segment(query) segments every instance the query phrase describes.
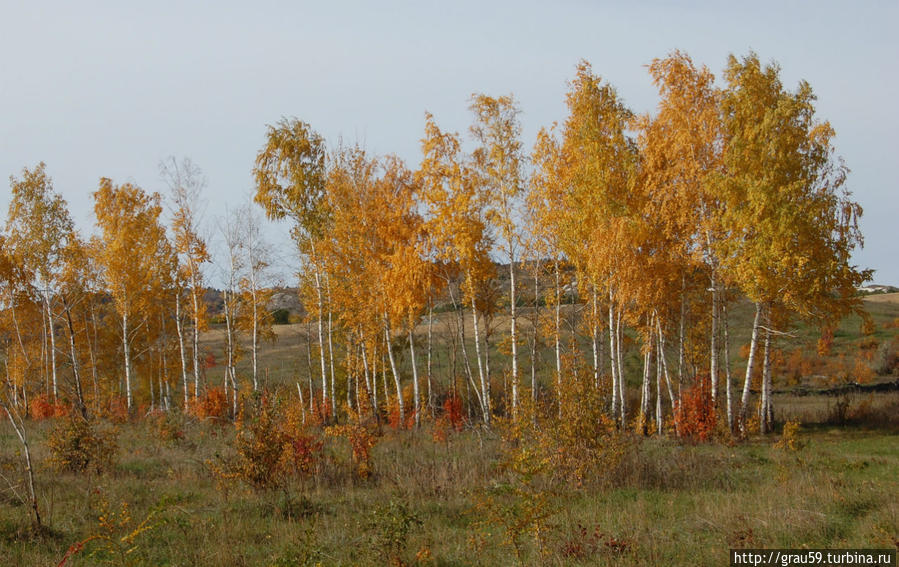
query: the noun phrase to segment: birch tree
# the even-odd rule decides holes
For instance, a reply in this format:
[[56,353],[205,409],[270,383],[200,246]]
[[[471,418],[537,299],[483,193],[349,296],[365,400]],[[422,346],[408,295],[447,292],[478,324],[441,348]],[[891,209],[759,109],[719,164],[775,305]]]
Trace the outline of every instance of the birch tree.
[[53,401],[58,399],[58,383],[56,333],[54,301],[60,282],[60,275],[63,265],[63,251],[74,234],[74,226],[68,211],[66,201],[54,191],[52,180],[46,172],[46,165],[42,162],[32,169],[23,169],[22,178],[10,177],[12,197],[10,202],[6,228],[8,236],[7,244],[20,261],[30,269],[35,278],[34,285],[41,295],[45,317],[44,326],[49,343],[47,349]]
[[518,199],[523,190],[523,178],[522,167],[524,159],[521,147],[521,127],[518,117],[519,111],[513,96],[492,97],[481,94],[472,96],[470,108],[475,115],[475,121],[470,130],[480,145],[474,154],[474,161],[483,179],[488,220],[498,231],[498,247],[509,263],[509,285],[511,369],[512,407],[516,413],[519,403],[519,385],[516,278],[520,239],[515,222]]
[[130,411],[133,406],[133,356],[132,347],[136,336],[146,322],[145,315],[155,298],[154,291],[158,289],[159,261],[163,248],[170,246],[159,220],[162,211],[159,194],[155,193],[149,195],[140,188],[129,183],[116,186],[109,178],[102,178],[98,190],[93,193],[95,214],[100,234],[94,247],[106,286],[119,318],[120,336],[127,406]]
[[199,397],[200,369],[199,335],[207,327],[206,306],[203,297],[204,289],[203,282],[202,265],[210,260],[205,240],[201,235],[202,207],[201,194],[206,185],[206,181],[200,169],[188,158],[184,158],[179,162],[174,157],[170,157],[159,164],[160,173],[168,187],[173,205],[172,220],[174,235],[174,246],[181,260],[190,299],[190,314],[192,321],[192,361],[194,384],[194,398]]
[[322,387],[322,404],[326,403],[329,398],[328,393],[323,322],[324,307],[322,273],[316,245],[325,232],[329,217],[326,195],[327,167],[327,153],[324,139],[306,123],[296,119],[283,119],[267,129],[265,146],[257,153],[254,169],[255,189],[254,201],[263,207],[268,218],[278,220],[287,218],[293,223],[291,233],[301,252],[308,253],[307,268],[312,271],[318,315],[318,334]]
[[[733,275],[744,293],[757,305],[737,424],[745,433],[751,380],[761,329],[768,336],[773,330],[765,323],[778,306],[805,317],[829,321],[859,307],[853,289],[871,274],[850,264],[851,251],[862,243],[857,221],[862,212],[844,186],[847,170],[835,156],[830,141],[835,133],[829,124],[815,119],[814,95],[808,83],[801,81],[795,92],[788,92],[781,83],[779,67],[773,63],[763,66],[754,52],[741,59],[730,56],[725,74],[727,84],[722,103],[726,136],[725,157],[726,174],[721,183],[728,203],[722,218],[729,236],[720,242],[722,262]],[[770,398],[763,400],[764,415],[771,415]]]
[[[474,386],[484,423],[489,425],[491,417],[491,401],[489,379],[482,356],[481,339],[477,292],[482,285],[491,278],[494,267],[488,256],[493,242],[485,221],[483,202],[477,179],[461,150],[461,143],[457,135],[442,133],[431,115],[426,114],[425,136],[422,141],[423,158],[417,176],[422,192],[423,203],[427,211],[426,230],[431,237],[437,255],[440,260],[457,264],[462,275],[465,300],[471,308],[475,351],[479,382]],[[465,341],[461,340],[463,355],[467,359],[464,348]]]

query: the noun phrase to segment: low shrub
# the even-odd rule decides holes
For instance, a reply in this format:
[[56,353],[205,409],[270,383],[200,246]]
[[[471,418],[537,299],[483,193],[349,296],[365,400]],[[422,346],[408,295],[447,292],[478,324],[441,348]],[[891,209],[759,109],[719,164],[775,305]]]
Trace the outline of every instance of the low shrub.
[[48,461],[51,467],[58,471],[80,473],[92,469],[99,473],[111,470],[115,464],[117,449],[117,433],[114,429],[104,428],[93,421],[86,420],[80,417],[73,416],[65,420],[60,420],[50,432],[47,443],[50,454]]

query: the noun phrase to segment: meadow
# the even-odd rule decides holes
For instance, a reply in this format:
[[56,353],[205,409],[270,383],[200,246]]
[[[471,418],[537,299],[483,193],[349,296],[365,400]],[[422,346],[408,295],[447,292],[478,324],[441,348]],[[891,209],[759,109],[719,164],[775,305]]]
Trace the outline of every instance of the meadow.
[[[776,433],[733,439],[719,427],[705,443],[611,431],[600,434],[605,447],[581,447],[578,428],[558,433],[557,444],[588,464],[576,475],[556,467],[555,448],[541,447],[539,431],[558,424],[550,411],[539,412],[537,423],[500,420],[489,429],[474,422],[425,419],[421,428],[397,429],[380,420],[362,432],[371,448],[365,458],[356,452],[354,432],[300,421],[290,381],[302,372],[291,353],[302,340],[302,325],[278,327],[279,339],[263,351],[269,388],[282,394],[276,418],[299,433],[290,439],[292,460],[275,482],[253,481],[246,468],[233,467],[243,432],[252,431],[261,439],[258,421],[157,413],[133,418],[110,416],[97,427],[116,439],[114,455],[79,472],[55,469],[49,440],[66,417],[27,421],[44,529],[30,528],[29,511],[22,498],[20,444],[6,421],[0,430],[0,467],[5,483],[0,500],[0,555],[6,565],[444,565],[722,565],[730,547],[897,547],[899,538],[899,391],[839,390],[821,377],[807,376],[793,383],[775,382]],[[867,302],[877,326],[876,340],[888,344],[897,332],[888,325],[899,313],[895,301]],[[831,363],[857,348],[859,321],[848,320],[837,332]],[[796,333],[796,348],[807,345],[813,332]],[[215,345],[215,329],[203,338],[207,345]],[[872,382],[887,384],[896,377],[887,375]]]

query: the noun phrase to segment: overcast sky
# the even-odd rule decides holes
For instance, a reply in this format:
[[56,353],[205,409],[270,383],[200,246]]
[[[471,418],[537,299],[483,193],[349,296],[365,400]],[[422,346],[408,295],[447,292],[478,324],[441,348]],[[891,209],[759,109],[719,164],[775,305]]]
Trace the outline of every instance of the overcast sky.
[[[682,49],[720,76],[729,52],[742,56],[754,49],[763,61],[777,60],[785,85],[792,89],[804,78],[818,95],[818,118],[829,120],[837,132],[836,147],[852,171],[848,184],[864,210],[865,248],[854,256],[856,264],[877,270],[874,281],[899,285],[899,248],[896,243],[899,208],[895,169],[899,153],[899,2],[759,2],[486,2],[228,2],[16,2],[0,0],[0,174],[19,176],[23,167],[43,161],[80,227],[89,232],[93,223],[91,197],[100,177],[133,182],[150,191],[164,191],[156,164],[168,155],[189,156],[207,175],[208,220],[250,199],[252,161],[264,140],[265,126],[290,115],[309,122],[330,141],[362,142],[374,154],[397,153],[413,167],[419,162],[425,110],[432,112],[443,130],[465,132],[469,123],[468,98],[474,92],[515,95],[521,104],[525,147],[531,148],[538,128],[564,119],[566,85],[579,59],[591,61],[594,71],[613,84],[634,112],[653,112],[658,98],[644,66],[674,49]],[[9,186],[0,189],[0,212],[8,207]]]

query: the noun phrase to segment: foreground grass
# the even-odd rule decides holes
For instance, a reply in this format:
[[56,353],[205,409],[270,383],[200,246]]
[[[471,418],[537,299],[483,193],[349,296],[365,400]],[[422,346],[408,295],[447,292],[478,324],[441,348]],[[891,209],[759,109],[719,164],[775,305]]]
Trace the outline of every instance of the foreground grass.
[[[518,560],[505,523],[489,522],[474,508],[486,492],[515,482],[501,467],[501,442],[494,432],[469,430],[435,442],[428,431],[386,433],[374,450],[374,475],[365,481],[353,476],[349,448],[336,441],[328,444],[326,463],[315,476],[270,493],[257,493],[238,483],[219,488],[206,463],[230,451],[233,426],[186,422],[184,440],[163,442],[148,421],[119,425],[119,464],[105,475],[56,474],[43,467],[38,471],[41,505],[49,530],[37,535],[28,529],[27,509],[7,490],[0,499],[0,557],[9,565],[57,565],[72,544],[102,534],[69,559],[68,566],[105,564],[226,566],[257,565],[384,565],[392,561],[428,565],[651,565],[721,565],[730,547],[895,547],[899,538],[899,438],[894,432],[820,426],[801,432],[805,447],[796,452],[773,448],[771,439],[757,439],[731,446],[723,444],[686,446],[664,439],[635,440],[621,463],[602,478],[587,479],[581,487],[561,483],[548,491],[547,520],[538,537],[526,529],[519,539]],[[0,441],[3,475],[16,478],[17,445],[6,423]],[[38,463],[46,461],[45,440],[50,422],[30,424]],[[514,495],[501,503],[515,509]],[[105,513],[106,526],[97,519]]]

